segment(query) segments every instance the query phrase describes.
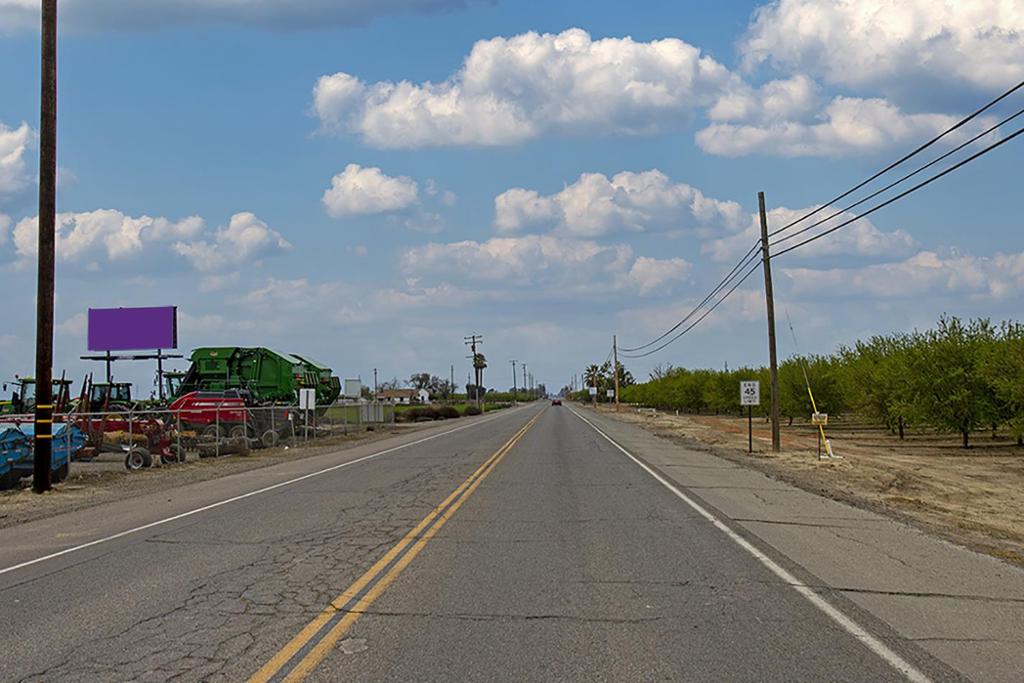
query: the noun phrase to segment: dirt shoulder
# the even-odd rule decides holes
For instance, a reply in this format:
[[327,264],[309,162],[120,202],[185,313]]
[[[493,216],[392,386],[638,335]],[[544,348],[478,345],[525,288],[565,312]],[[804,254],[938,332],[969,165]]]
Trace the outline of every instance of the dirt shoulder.
[[109,462],[73,463],[70,476],[65,482],[55,485],[53,491],[40,495],[35,494],[25,485],[19,490],[0,491],[0,528],[7,527],[108,502],[130,498],[292,461],[341,450],[437,424],[431,423],[379,427],[373,431],[362,430],[323,438],[313,443],[250,451],[248,455],[225,456],[218,458],[199,458],[192,453],[187,462],[130,473],[125,470],[119,457]]
[[884,430],[862,424],[837,424],[825,430],[839,459],[818,461],[816,431],[809,425],[782,426],[782,453],[770,453],[770,431],[766,422],[754,420],[754,454],[747,454],[747,423],[745,418],[654,413],[624,406],[619,414],[602,407],[603,414],[641,426],[653,433],[754,468],[807,491],[833,498],[914,524],[951,541],[1024,566],[1024,451],[1009,441],[978,435],[974,449],[959,449],[956,437],[931,434],[910,434],[904,442]]

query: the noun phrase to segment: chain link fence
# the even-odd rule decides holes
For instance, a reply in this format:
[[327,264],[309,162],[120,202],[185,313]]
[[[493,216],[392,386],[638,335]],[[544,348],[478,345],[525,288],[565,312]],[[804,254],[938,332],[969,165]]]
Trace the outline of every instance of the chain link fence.
[[[92,413],[80,412],[54,415],[54,446],[55,476],[60,463],[123,460],[124,467],[131,471],[183,462],[192,459],[248,454],[256,450],[299,445],[395,424],[395,406],[382,403],[338,403],[326,408],[306,411],[295,405],[247,406],[239,400],[213,398],[196,402],[180,409],[138,407],[128,410],[110,410]],[[0,426],[15,427],[31,433],[34,415],[0,415]],[[60,480],[68,475],[68,467],[59,473]],[[70,423],[72,429],[63,428]]]

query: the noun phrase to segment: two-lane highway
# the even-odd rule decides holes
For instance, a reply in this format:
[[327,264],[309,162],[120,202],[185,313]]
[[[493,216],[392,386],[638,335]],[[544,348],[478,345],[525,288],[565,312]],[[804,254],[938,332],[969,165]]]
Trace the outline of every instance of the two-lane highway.
[[[769,558],[694,498],[667,485],[571,408],[532,405],[390,444],[380,441],[368,450],[326,456],[278,471],[263,471],[260,481],[227,481],[218,489],[180,493],[198,504],[163,521],[143,502],[100,530],[103,509],[36,522],[39,558],[59,549],[70,552],[26,565],[25,529],[0,531],[0,590],[9,645],[0,661],[0,680],[152,681],[407,680],[898,680],[948,677],[950,671],[842,604],[818,595],[784,569],[785,558]],[[71,534],[78,546],[59,540]]]

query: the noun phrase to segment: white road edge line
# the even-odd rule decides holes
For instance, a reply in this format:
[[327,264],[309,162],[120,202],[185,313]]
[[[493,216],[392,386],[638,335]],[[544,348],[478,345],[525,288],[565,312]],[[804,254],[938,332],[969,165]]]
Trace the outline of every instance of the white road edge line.
[[763,565],[851,635],[913,683],[931,683],[928,677],[857,623],[787,571],[710,512],[627,450],[580,413],[570,407],[571,412],[588,425],[645,471],[757,560]]
[[0,569],[0,575],[8,573],[82,550],[204,512],[287,486],[334,471],[351,466],[467,429],[491,422],[510,413],[505,413],[384,450],[297,477],[172,516],[123,531],[11,566]]

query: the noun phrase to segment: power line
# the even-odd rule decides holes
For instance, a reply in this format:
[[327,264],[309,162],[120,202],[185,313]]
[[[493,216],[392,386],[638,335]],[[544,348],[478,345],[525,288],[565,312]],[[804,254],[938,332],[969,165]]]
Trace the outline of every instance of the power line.
[[[684,317],[658,337],[641,346],[618,349],[623,357],[634,359],[649,356],[667,347],[701,322],[727,298],[757,269],[757,265],[746,271],[738,281],[739,273],[756,261],[759,242],[755,243],[749,250],[714,288]],[[824,210],[870,183],[931,146],[977,117],[1024,86],[1024,80],[934,137],[857,185],[801,217],[770,233],[774,237]],[[882,194],[958,152],[1023,114],[1022,109],[956,147],[868,196],[797,232],[772,242],[771,247],[806,232]],[[774,254],[771,258],[782,255],[833,232],[902,198],[959,168],[1021,134],[1021,130],[967,158],[942,172],[859,215],[815,236]],[[710,301],[728,286],[725,294],[687,327],[667,341],[644,353],[636,353],[654,346],[671,335],[693,318]]]
[[771,256],[772,259],[776,258],[808,244],[834,232],[891,204],[924,187],[1014,139],[1024,133],[1024,126],[1007,137],[983,149],[941,172],[858,215],[840,223],[833,227],[776,253]]
[[[1024,126],[1006,137],[990,145],[939,173],[858,215],[831,228],[774,254],[770,258],[774,259],[834,232],[889,205],[930,184],[1018,137],[1024,133]],[[688,326],[676,335],[655,348],[640,354],[622,354],[626,358],[637,359],[652,355],[672,344],[699,324],[719,306],[761,266],[756,264],[731,286],[721,298]],[[752,260],[748,258],[748,263]]]
[[641,346],[630,348],[620,348],[619,351],[624,354],[636,352],[652,346],[671,334],[689,320],[695,314],[712,298],[732,281],[738,272],[745,268],[752,259],[756,259],[756,253],[760,243],[756,242],[732,269],[686,316],[657,338]]
[[[772,246],[782,243],[807,232],[821,225],[882,194],[967,147],[1011,121],[1024,114],[1024,107],[1018,111],[973,137],[922,166],[880,189],[854,203],[847,206],[812,224],[772,242]],[[771,233],[776,234],[782,230]]]
[[936,143],[946,136],[962,127],[1024,86],[1023,80],[1008,90],[915,149],[858,184],[812,211],[772,232],[770,236],[778,234],[819,213],[832,204],[841,200],[872,182],[878,178]]
[[705,319],[709,315],[720,305],[762,265],[758,262],[744,274],[716,303],[706,310],[703,314],[675,336],[652,350],[639,354],[622,356],[632,359],[637,359],[652,355],[665,348],[683,336]]

